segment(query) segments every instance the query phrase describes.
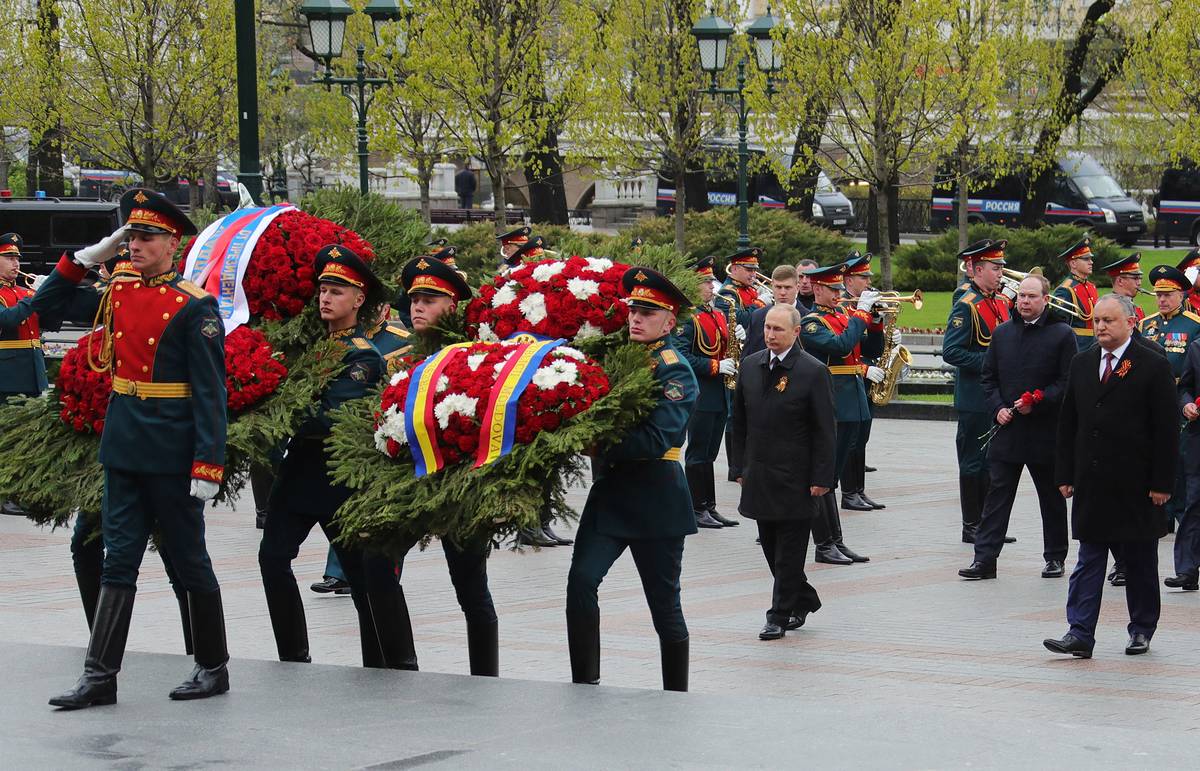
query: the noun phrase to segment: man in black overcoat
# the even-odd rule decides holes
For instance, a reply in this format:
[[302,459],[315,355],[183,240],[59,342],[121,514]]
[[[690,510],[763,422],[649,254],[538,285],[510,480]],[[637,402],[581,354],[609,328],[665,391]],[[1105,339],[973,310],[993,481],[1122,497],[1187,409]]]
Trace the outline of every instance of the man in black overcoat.
[[1119,543],[1127,579],[1126,592],[1130,618],[1127,655],[1146,654],[1161,612],[1157,570],[1158,540],[1168,532],[1163,506],[1170,497],[1174,482],[1179,440],[1179,416],[1173,371],[1165,358],[1131,340],[1134,316],[1129,298],[1109,294],[1096,303],[1093,316],[1097,345],[1080,353],[1073,359],[1061,412],[1057,442],[1056,481],[1064,498],[1073,498],[1072,531],[1079,543],[1078,560],[1070,579],[1067,607],[1068,633],[1062,638],[1043,641],[1047,650],[1090,659],[1093,650],[1109,547]]
[[996,327],[986,354],[981,382],[996,428],[987,448],[990,483],[976,537],[973,564],[958,573],[968,579],[996,578],[996,561],[1003,546],[1023,466],[1028,469],[1038,496],[1043,533],[1044,578],[1062,577],[1068,548],[1067,507],[1055,484],[1054,469],[1057,422],[1071,362],[1078,350],[1074,332],[1047,309],[1050,284],[1042,275],[1032,275],[1021,281],[1016,301],[1017,315]]
[[835,415],[831,376],[827,368],[801,348],[798,341],[802,316],[791,304],[774,306],[764,320],[765,349],[742,360],[733,401],[732,460],[742,471],[739,513],[758,522],[761,546],[774,578],[772,601],[760,639],[773,640],[804,624],[806,616],[822,607],[817,593],[808,581],[804,569],[812,519],[822,497],[833,487],[835,475]]

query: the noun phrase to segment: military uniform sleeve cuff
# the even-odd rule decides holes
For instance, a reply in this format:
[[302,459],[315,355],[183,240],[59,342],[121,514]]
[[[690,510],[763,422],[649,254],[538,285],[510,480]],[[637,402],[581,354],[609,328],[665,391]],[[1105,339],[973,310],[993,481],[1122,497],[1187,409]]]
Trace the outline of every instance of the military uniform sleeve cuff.
[[711,376],[716,377],[719,373],[719,361],[716,359],[710,359],[710,371]]
[[65,278],[73,283],[80,283],[87,273],[87,269],[72,260],[70,256],[64,252],[56,266],[56,271]]
[[219,465],[206,463],[199,461],[194,461],[190,477],[197,479],[214,482],[218,484],[222,482],[223,476],[223,466]]
[[869,326],[872,322],[872,315],[866,311],[855,308],[848,314],[853,317],[861,320]]

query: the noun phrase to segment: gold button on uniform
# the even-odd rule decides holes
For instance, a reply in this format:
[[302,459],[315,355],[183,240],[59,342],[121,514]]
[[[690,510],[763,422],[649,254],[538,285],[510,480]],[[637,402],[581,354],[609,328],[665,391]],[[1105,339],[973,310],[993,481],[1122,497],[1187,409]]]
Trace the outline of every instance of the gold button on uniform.
[[143,365],[142,368],[141,367],[143,373],[144,373],[148,372],[148,368],[149,369],[147,365]]
[[166,291],[166,287],[160,287],[159,292],[160,290],[160,294],[165,294],[167,290]]
[[162,320],[167,320],[170,318],[169,313],[163,313],[162,318],[164,319]]
[[123,332],[119,331],[115,334],[115,338],[119,339],[123,337]]
[[148,344],[150,345],[154,345],[155,341],[155,338],[151,337],[148,340]]
[[177,296],[176,298],[176,302],[179,303],[183,303],[185,299],[181,296]]

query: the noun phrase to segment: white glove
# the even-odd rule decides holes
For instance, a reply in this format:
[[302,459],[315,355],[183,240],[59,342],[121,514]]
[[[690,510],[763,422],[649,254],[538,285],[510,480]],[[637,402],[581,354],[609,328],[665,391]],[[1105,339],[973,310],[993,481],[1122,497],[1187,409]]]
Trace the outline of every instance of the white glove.
[[1015,301],[1018,294],[1018,287],[1008,283],[1001,285],[1000,294],[1011,301]]
[[1192,266],[1184,271],[1185,276],[1194,284],[1200,275],[1200,267]]
[[774,297],[771,291],[764,289],[759,289],[758,296],[761,301],[766,305],[769,306],[774,304]]
[[718,366],[718,373],[722,375],[731,376],[735,376],[737,373],[737,363],[731,358],[720,359]]
[[212,499],[218,494],[220,487],[218,483],[206,480],[192,478],[191,482],[190,491],[191,497],[204,501]]
[[257,206],[250,191],[246,187],[244,184],[239,182],[237,188],[239,195],[238,209],[243,209],[255,207]]
[[877,383],[881,382],[885,379],[886,375],[885,371],[881,368],[874,366],[868,366],[865,376],[867,380],[873,383]]
[[76,261],[85,267],[92,268],[102,263],[116,255],[120,244],[125,238],[125,229],[123,225],[109,236],[95,244],[76,251],[74,255]]
[[878,291],[870,290],[864,290],[858,299],[857,305],[857,309],[868,313],[872,311],[875,305],[879,300],[881,295]]
[[891,342],[893,346],[897,346],[901,345],[902,335],[899,329],[893,329],[891,336]]
[[741,324],[737,324],[734,331],[735,336],[738,340],[743,342],[746,340],[747,334],[745,329]]
[[40,274],[35,276],[31,286],[32,290],[36,292],[46,280],[49,276]]

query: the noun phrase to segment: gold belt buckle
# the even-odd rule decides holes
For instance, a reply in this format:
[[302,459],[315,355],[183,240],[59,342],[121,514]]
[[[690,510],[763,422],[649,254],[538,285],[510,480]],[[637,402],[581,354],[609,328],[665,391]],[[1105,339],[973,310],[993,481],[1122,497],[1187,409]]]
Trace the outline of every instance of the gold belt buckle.
[[[137,381],[129,380],[129,396],[138,396]],[[138,397],[144,400],[147,397],[143,396]]]

